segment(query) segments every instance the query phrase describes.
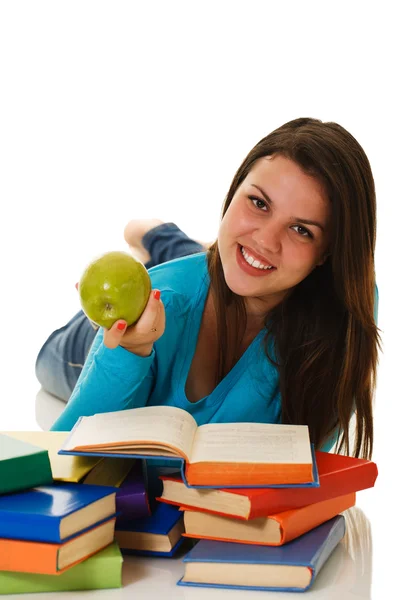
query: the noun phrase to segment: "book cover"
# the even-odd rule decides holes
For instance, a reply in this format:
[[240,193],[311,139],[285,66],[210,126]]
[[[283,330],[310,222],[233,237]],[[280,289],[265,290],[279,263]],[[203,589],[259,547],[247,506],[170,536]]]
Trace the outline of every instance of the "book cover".
[[[62,456],[58,454],[59,451],[70,432],[43,431],[24,432],[3,432],[10,437],[35,445],[48,451],[53,479],[58,481],[73,482],[77,483],[102,459],[98,457],[86,456]],[[42,481],[28,487],[49,483],[48,481]]]
[[27,540],[42,542],[56,543],[64,541],[111,516],[115,515],[115,488],[102,486],[87,486],[71,483],[57,482],[49,486],[42,486],[16,493],[0,496],[0,538]]
[[116,509],[118,513],[117,523],[125,521],[149,516],[151,514],[145,480],[140,464],[138,463],[131,470],[121,484],[116,494]]
[[198,426],[194,418],[187,411],[171,406],[151,406],[83,417],[78,420],[60,451],[61,454],[147,458],[157,460],[161,457],[167,460],[181,459],[182,480],[189,486],[204,487],[260,487],[283,486],[310,487],[319,485],[314,453],[309,437],[308,427],[304,425],[290,425],[255,423],[214,423]]
[[183,514],[178,508],[164,504],[158,503],[152,515],[143,518],[135,519],[121,523],[117,523],[115,533],[115,538],[123,552],[128,551],[132,553],[165,556],[171,556],[177,549],[183,541],[182,535],[184,530],[183,523]]
[[300,508],[246,521],[201,511],[184,510],[184,521],[185,531],[184,536],[199,539],[207,539],[247,544],[254,544],[274,546],[280,546],[304,534],[355,505],[356,497],[355,492],[347,495],[334,498]]
[[374,486],[378,474],[377,465],[372,461],[331,453],[316,451],[315,453],[320,485],[313,488],[282,488],[252,489],[248,488],[236,489],[202,489],[188,488],[179,476],[161,475],[163,485],[162,494],[157,500],[188,508],[192,508],[243,519],[253,519],[297,508],[329,499],[333,497],[363,490]]
[[59,576],[5,571],[0,571],[0,595],[14,594],[71,591],[122,588],[122,567],[123,559],[117,543],[114,542],[82,562],[58,575]]
[[29,488],[37,485],[48,484],[52,483],[53,479],[48,453],[45,449],[11,437],[5,434],[0,434],[0,494],[4,494]]
[[201,540],[183,559],[186,574],[178,581],[179,585],[261,590],[270,591],[305,591],[309,589],[323,566],[344,535],[345,531],[345,518],[339,515],[298,538],[278,548],[266,546],[238,544],[208,540]]
[[81,483],[92,485],[99,485],[110,486],[119,488],[126,477],[131,470],[136,461],[132,458],[121,459],[121,458],[108,457],[106,458],[102,458],[85,477]]
[[71,539],[59,544],[0,538],[0,571],[9,571],[53,575],[57,575],[99,551],[113,542],[114,536],[115,518],[111,518]]

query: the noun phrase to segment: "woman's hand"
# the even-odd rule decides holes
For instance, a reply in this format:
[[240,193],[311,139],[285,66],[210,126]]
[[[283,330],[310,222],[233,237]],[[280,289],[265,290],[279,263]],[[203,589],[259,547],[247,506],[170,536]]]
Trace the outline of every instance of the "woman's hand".
[[121,346],[134,354],[145,357],[150,355],[155,341],[163,335],[165,328],[165,311],[164,306],[160,298],[160,290],[152,290],[147,304],[144,311],[139,319],[135,324],[128,327],[126,322],[122,320],[116,321],[110,329],[104,329],[104,345],[111,349]]

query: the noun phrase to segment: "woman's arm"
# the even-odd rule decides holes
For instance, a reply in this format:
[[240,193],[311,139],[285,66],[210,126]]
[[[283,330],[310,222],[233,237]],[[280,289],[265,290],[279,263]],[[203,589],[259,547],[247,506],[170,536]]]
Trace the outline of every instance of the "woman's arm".
[[152,390],[155,374],[154,348],[149,357],[138,357],[122,347],[110,349],[103,344],[103,330],[100,329],[95,339],[71,397],[64,411],[50,429],[56,431],[70,431],[80,416],[87,416],[102,412],[109,412],[145,406]]

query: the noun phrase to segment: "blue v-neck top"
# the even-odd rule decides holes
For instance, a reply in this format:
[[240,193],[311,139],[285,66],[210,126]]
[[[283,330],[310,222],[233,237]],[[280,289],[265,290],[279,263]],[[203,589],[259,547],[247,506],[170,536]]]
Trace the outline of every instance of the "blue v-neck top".
[[104,347],[102,329],[98,332],[73,393],[64,411],[54,424],[52,430],[70,430],[80,416],[152,405],[170,405],[180,407],[191,413],[199,425],[212,422],[253,422],[280,423],[281,403],[277,370],[267,358],[263,347],[264,329],[259,333],[233,368],[210,395],[194,403],[190,402],[185,395],[185,385],[195,350],[205,303],[210,284],[205,252],[168,262],[149,270],[153,288],[160,289],[166,313],[166,327],[164,335],[155,343],[150,357],[139,357],[120,347],[112,350]]

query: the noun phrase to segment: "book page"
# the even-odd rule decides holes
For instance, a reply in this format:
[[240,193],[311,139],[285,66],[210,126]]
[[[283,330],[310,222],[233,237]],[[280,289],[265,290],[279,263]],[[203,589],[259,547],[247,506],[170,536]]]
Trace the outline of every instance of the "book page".
[[[109,447],[114,450],[120,447],[123,454],[124,445],[132,446],[150,442],[175,449],[177,455],[186,459],[190,451],[197,426],[195,419],[187,412],[179,408],[168,406],[155,406],[105,413],[99,413],[89,417],[83,417],[79,424],[64,445],[62,450],[91,450],[96,451],[96,446]],[[162,457],[162,449],[158,453]]]
[[274,424],[250,423],[229,423],[219,424],[213,423],[198,427],[191,453],[190,463],[203,462],[227,462],[271,464],[312,464],[312,459],[308,428],[307,426],[298,426]]

